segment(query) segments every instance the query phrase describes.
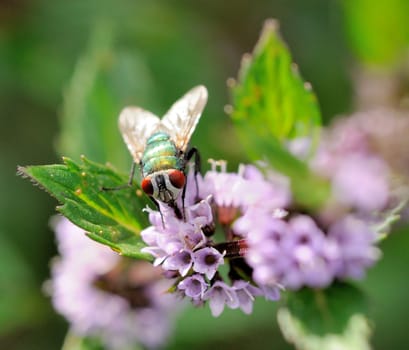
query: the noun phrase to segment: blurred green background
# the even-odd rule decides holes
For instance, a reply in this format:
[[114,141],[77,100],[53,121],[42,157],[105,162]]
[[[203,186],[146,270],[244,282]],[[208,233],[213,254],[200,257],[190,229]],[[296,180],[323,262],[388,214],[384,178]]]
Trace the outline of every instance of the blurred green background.
[[[365,0],[335,1],[271,0],[222,2],[201,0],[158,1],[152,0],[118,1],[96,0],[1,0],[0,5],[0,104],[1,108],[0,155],[0,348],[17,350],[60,349],[67,327],[63,318],[56,315],[41,288],[49,275],[48,263],[56,253],[53,234],[48,225],[49,217],[55,213],[56,202],[46,194],[15,175],[17,165],[59,163],[61,154],[77,158],[82,152],[95,161],[110,161],[124,173],[130,165],[130,158],[117,130],[116,121],[120,108],[127,104],[137,104],[160,115],[179,97],[194,85],[203,84],[209,88],[209,102],[192,141],[200,149],[204,158],[223,158],[229,160],[231,169],[242,159],[236,139],[223,109],[228,100],[226,79],[236,75],[242,54],[252,50],[264,20],[270,17],[279,19],[282,33],[305,79],[311,82],[317,94],[326,124],[334,116],[351,112],[357,104],[356,77],[361,70],[392,77],[404,67],[409,40],[409,10],[405,0],[373,1]],[[213,346],[226,349],[292,349],[282,339],[275,320],[275,304],[258,301],[251,317],[230,309],[217,319],[212,318],[208,309],[188,309],[179,320],[169,349],[206,349]],[[406,227],[399,227],[393,235],[383,243],[384,257],[369,273],[368,278],[362,284],[370,297],[373,317],[376,325],[373,341],[375,349],[396,349],[409,342],[407,319],[409,305],[407,301],[409,254],[409,236]],[[83,150],[76,138],[89,141]],[[89,115],[92,122],[83,124]],[[59,133],[64,124],[64,134]]]

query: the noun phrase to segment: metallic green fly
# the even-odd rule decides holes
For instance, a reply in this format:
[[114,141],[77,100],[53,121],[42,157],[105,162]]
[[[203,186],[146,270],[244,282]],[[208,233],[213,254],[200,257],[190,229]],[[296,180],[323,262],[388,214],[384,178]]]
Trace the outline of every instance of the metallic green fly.
[[173,208],[177,217],[182,218],[183,216],[176,204],[176,200],[182,190],[182,204],[186,188],[186,166],[190,159],[195,155],[195,171],[198,172],[199,156],[196,148],[189,148],[189,142],[199,120],[207,101],[207,89],[203,86],[197,86],[188,92],[176,102],[172,106],[162,119],[151,113],[138,107],[125,107],[119,117],[119,127],[124,140],[133,158],[133,164],[131,175],[132,180],[136,163],[140,166],[142,177],[141,188],[155,203],[159,208],[158,201],[162,202]]

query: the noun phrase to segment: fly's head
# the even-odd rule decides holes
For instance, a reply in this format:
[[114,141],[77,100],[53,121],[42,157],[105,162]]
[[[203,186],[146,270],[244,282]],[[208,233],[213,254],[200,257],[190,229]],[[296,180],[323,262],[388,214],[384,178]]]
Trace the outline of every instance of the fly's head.
[[183,188],[185,184],[186,178],[184,172],[180,170],[176,169],[167,169],[169,170],[158,171],[151,174],[142,179],[141,186],[142,190],[148,195],[158,201],[171,205],[175,202],[180,192]]

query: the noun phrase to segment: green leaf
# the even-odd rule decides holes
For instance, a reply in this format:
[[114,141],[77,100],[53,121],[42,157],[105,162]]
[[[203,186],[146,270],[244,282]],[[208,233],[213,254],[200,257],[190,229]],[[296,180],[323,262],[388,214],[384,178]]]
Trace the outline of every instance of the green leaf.
[[317,142],[320,125],[320,114],[316,99],[308,84],[304,83],[294,66],[289,52],[277,33],[277,23],[269,19],[265,24],[259,40],[252,55],[244,57],[239,74],[239,82],[232,87],[233,101],[233,108],[231,116],[238,134],[247,154],[254,161],[261,160],[267,160],[273,168],[284,174],[290,179],[295,202],[307,208],[316,209],[323,205],[330,196],[330,186],[328,182],[310,171],[307,164],[292,155],[284,146],[289,139],[307,137],[312,141],[312,147]]
[[146,204],[146,198],[135,193],[141,193],[137,186],[114,191],[104,191],[101,187],[115,187],[127,183],[127,176],[117,174],[112,168],[92,162],[83,157],[80,165],[68,158],[64,158],[64,164],[39,166],[20,167],[19,171],[24,176],[28,176],[56,198],[62,205],[57,209],[71,221],[78,226],[89,232],[89,237],[110,247],[122,255],[134,258],[151,259],[151,257],[139,251],[145,246],[140,237],[140,230],[147,225],[147,217],[142,211]]
[[318,136],[321,123],[321,118],[318,103],[309,83],[305,83],[300,76],[288,50],[277,32],[277,22],[268,19],[265,24],[258,42],[255,47],[252,55],[244,55],[239,73],[238,84],[233,84],[232,88],[233,104],[232,118],[238,130],[245,132],[247,127],[251,127],[252,132],[256,132],[248,138],[256,137],[273,138],[282,142],[292,138],[307,137],[314,139]]
[[346,283],[337,283],[324,290],[314,290],[306,288],[290,295],[286,307],[281,308],[278,313],[278,320],[280,328],[286,340],[295,345],[297,349],[314,350],[324,349],[359,350],[370,349],[369,338],[371,331],[368,320],[366,317],[368,305],[363,293],[355,287]]
[[111,22],[100,21],[92,32],[87,49],[77,62],[72,78],[64,92],[64,97],[60,121],[61,125],[61,133],[57,143],[57,148],[60,153],[77,160],[81,154],[86,154],[90,158],[101,163],[109,161],[121,170],[128,169],[131,163],[131,158],[119,132],[118,126],[118,117],[121,109],[128,105],[150,105],[153,85],[149,70],[141,56],[134,50],[126,50],[115,45],[115,30]]
[[403,60],[409,46],[409,2],[406,0],[343,0],[340,5],[343,7],[347,36],[352,47],[359,59],[365,64],[382,66],[386,67],[395,65],[399,60]]

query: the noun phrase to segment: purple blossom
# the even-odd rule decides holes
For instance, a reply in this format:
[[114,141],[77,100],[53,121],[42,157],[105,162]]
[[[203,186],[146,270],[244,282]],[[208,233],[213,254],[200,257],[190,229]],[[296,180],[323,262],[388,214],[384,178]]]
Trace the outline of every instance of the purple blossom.
[[204,294],[203,299],[205,300],[209,300],[209,304],[213,317],[217,317],[223,312],[225,304],[230,308],[234,309],[240,306],[238,298],[235,289],[229,286],[225,283],[221,281],[216,281],[210,289]]
[[189,277],[188,277],[181,281],[178,285],[178,289],[184,291],[185,295],[194,299],[203,299],[204,292],[205,292],[208,286],[208,285],[202,275],[196,274],[193,275]]
[[163,264],[163,268],[166,270],[175,270],[179,272],[182,277],[186,276],[193,264],[193,260],[191,252],[186,250],[182,250],[178,252],[177,252],[166,259]]
[[[142,237],[149,246],[142,250],[155,256],[155,262],[177,279],[176,289],[198,306],[207,301],[214,316],[220,315],[225,305],[233,309],[239,308],[245,313],[251,313],[255,297],[263,296],[268,300],[279,300],[281,289],[297,290],[302,287],[325,288],[336,278],[361,278],[364,272],[378,257],[378,251],[375,247],[374,232],[369,221],[360,221],[359,225],[353,224],[343,211],[326,221],[323,216],[300,214],[291,206],[291,193],[288,179],[264,166],[263,172],[252,165],[240,167],[238,173],[226,173],[226,162],[212,162],[212,170],[197,178],[198,192],[194,179],[190,173],[186,193],[194,193],[185,204],[186,222],[175,217],[174,211],[161,205],[164,226],[159,216],[151,210],[149,214],[152,226],[142,231]],[[387,202],[389,194],[387,170],[379,159],[370,157],[368,149],[361,144],[358,133],[349,149],[343,149],[339,144],[320,150],[310,166],[319,171],[332,182],[336,200],[361,213],[383,208]],[[229,267],[228,277],[219,272],[220,265],[228,263]],[[355,174],[355,181],[365,183],[358,190],[354,189],[354,178],[349,173]],[[370,191],[374,193],[374,202],[368,201]],[[221,232],[226,240],[219,242]],[[212,235],[219,226],[219,235]],[[369,165],[360,169],[359,164]],[[243,280],[243,272],[249,274]]]
[[[226,162],[221,161],[217,162],[212,160],[212,170],[207,172],[203,179],[200,190],[201,196],[205,198],[212,195],[215,202],[218,207],[229,207],[238,208],[241,204],[241,194],[240,187],[244,178],[233,173],[226,173]],[[217,166],[220,166],[221,172],[217,172]]]
[[356,279],[360,279],[364,276],[366,269],[374,264],[380,257],[380,251],[375,245],[379,236],[371,227],[368,223],[353,216],[349,215],[336,222],[330,229],[328,235],[329,239],[333,241],[339,247],[340,257],[340,263],[336,271],[336,276],[343,278],[349,277]]
[[132,273],[127,276],[131,285],[136,284],[143,289],[141,299],[135,294],[135,298],[129,299],[115,289],[115,277],[119,272],[118,268],[123,260],[120,256],[108,248],[88,239],[82,230],[63,218],[57,218],[54,222],[59,251],[61,256],[52,263],[52,279],[50,283],[50,290],[54,307],[69,321],[74,332],[81,336],[98,336],[109,349],[120,349],[131,346],[136,343],[140,343],[149,348],[156,348],[164,344],[169,335],[171,324],[171,316],[177,309],[176,299],[170,294],[163,294],[170,285],[160,278],[160,272],[148,263],[138,262],[132,264]]
[[193,205],[188,208],[189,221],[193,223],[194,226],[205,227],[213,224],[213,216],[212,209],[210,203],[213,197],[209,195],[206,199],[201,201],[198,203]]
[[[176,218],[173,211],[161,204],[162,218],[158,212],[147,209],[152,226],[142,231],[141,236],[148,245],[142,250],[155,256],[155,264],[161,265],[164,270],[178,277],[177,290],[181,291],[198,305],[208,301],[213,313],[217,315],[223,310],[225,304],[232,308],[240,308],[246,313],[251,313],[254,297],[263,295],[271,300],[277,300],[280,295],[275,281],[269,280],[270,286],[263,285],[263,290],[241,279],[236,270],[241,268],[239,264],[245,264],[244,257],[247,247],[245,240],[240,241],[240,235],[249,240],[245,226],[236,231],[233,222],[245,223],[242,217],[247,216],[251,217],[251,213],[260,211],[267,217],[283,218],[287,213],[280,207],[288,204],[290,196],[288,181],[274,173],[269,172],[268,179],[254,166],[241,166],[238,173],[226,173],[225,162],[212,162],[213,169],[203,177],[198,176],[199,195],[197,195],[195,179],[189,173],[186,193],[195,192],[195,196],[191,195],[185,203],[185,222]],[[224,225],[229,239],[233,239],[229,244],[219,246],[213,240],[212,235],[217,223]],[[226,255],[238,258],[235,262],[230,263],[230,283],[226,283],[218,272],[220,265],[225,263]],[[266,250],[267,245],[261,239],[258,244]],[[249,222],[248,228],[254,228],[254,223]],[[266,226],[270,222],[266,218]],[[221,172],[216,170],[220,166]]]
[[280,299],[280,289],[283,289],[283,286],[277,285],[277,284],[272,286],[268,285],[261,285],[260,288],[262,292],[262,294],[265,298],[266,300],[271,301],[276,301]]
[[[249,208],[259,207],[271,211],[275,209],[285,207],[289,204],[291,196],[288,179],[281,175],[270,171],[266,180],[261,172],[254,166],[240,166],[238,173],[226,173],[226,163],[212,162],[213,169],[205,174],[202,184],[202,196],[212,195],[215,201],[219,216],[219,222],[229,224],[236,218],[238,213],[244,212]],[[221,172],[216,171],[217,165],[221,167]]]
[[319,288],[327,287],[335,278],[340,277],[362,278],[363,272],[379,257],[378,250],[374,246],[376,236],[369,222],[353,220],[347,217],[331,227],[328,234],[324,233],[310,216],[303,215],[295,216],[286,222],[285,218],[280,219],[262,212],[253,211],[247,213],[236,221],[234,230],[247,237],[248,250],[246,254],[246,260],[253,269],[253,279],[261,286],[269,286],[276,289],[280,285],[285,288],[296,290],[304,286]]
[[249,246],[246,256],[246,260],[253,269],[253,279],[261,285],[276,285],[279,281],[280,277],[284,272],[284,268],[288,265],[287,261],[288,259],[283,253],[282,245],[281,241],[286,234],[288,229],[288,224],[283,220],[267,214],[264,211],[254,210],[248,212],[243,216],[237,220],[233,227],[235,231],[243,236],[247,237],[247,242]]
[[242,280],[238,280],[233,283],[233,289],[235,290],[238,302],[238,306],[243,312],[247,314],[251,314],[253,307],[253,303],[255,299],[255,296],[262,295],[262,291],[258,288],[252,285],[248,282]]
[[286,272],[282,280],[282,284],[287,287],[293,289],[297,289],[304,285],[312,287],[324,287],[330,284],[333,278],[331,267],[326,258],[326,247],[327,241],[325,235],[317,226],[311,217],[303,215],[292,218],[289,222],[289,231],[284,237],[282,243],[283,248],[289,258],[289,263],[286,268]]
[[379,158],[359,155],[355,155],[347,158],[339,162],[337,171],[334,175],[333,180],[333,188],[336,198],[342,203],[361,209],[366,212],[370,212],[383,209],[386,205],[390,194],[388,179],[389,173],[386,165]]
[[291,192],[289,179],[285,176],[265,167],[265,177],[258,168],[253,165],[248,165],[246,166],[241,166],[244,178],[247,180],[242,190],[245,201],[244,199],[243,207],[247,209],[250,208],[255,208],[262,209],[266,211],[273,212],[278,209],[287,208],[291,201]]
[[406,136],[409,129],[409,120],[407,112],[388,108],[376,108],[368,111],[356,113],[350,117],[337,119],[333,126],[324,133],[325,138],[323,143],[325,148],[329,146],[338,153],[342,153],[344,157],[354,153],[367,154],[371,156],[375,156],[384,160],[395,174],[403,174],[407,176],[408,172],[408,139]]
[[205,274],[208,279],[211,280],[217,271],[219,266],[224,263],[223,255],[214,248],[210,247],[206,247],[199,250],[193,253],[193,259],[194,263],[193,266],[193,270],[199,273]]
[[[396,195],[392,193],[390,174],[390,167],[391,159],[383,159],[376,150],[383,148],[382,144],[376,142],[384,142],[385,134],[389,134],[391,129],[385,121],[385,117],[381,119],[383,131],[379,129],[370,117],[364,113],[353,117],[340,119],[332,128],[325,130],[319,148],[310,162],[311,168],[318,174],[328,179],[332,185],[333,201],[341,204],[345,207],[366,214],[373,214],[373,212],[384,210],[393,200]],[[387,142],[393,142],[390,134]],[[401,126],[409,125],[406,120]]]

